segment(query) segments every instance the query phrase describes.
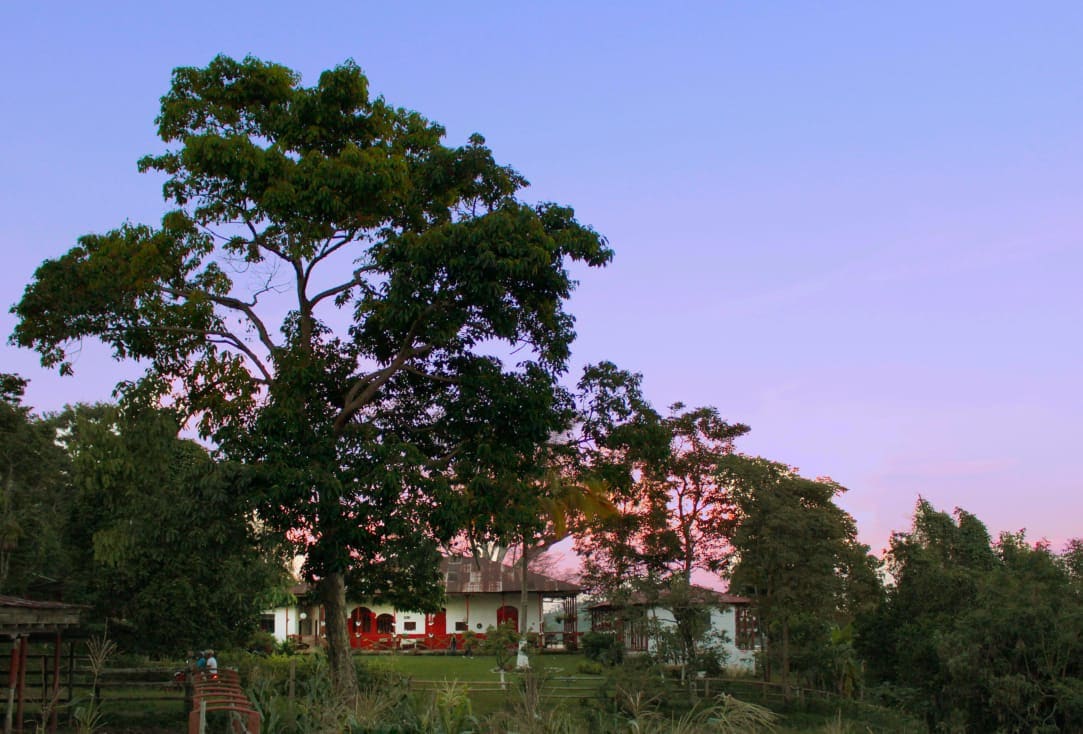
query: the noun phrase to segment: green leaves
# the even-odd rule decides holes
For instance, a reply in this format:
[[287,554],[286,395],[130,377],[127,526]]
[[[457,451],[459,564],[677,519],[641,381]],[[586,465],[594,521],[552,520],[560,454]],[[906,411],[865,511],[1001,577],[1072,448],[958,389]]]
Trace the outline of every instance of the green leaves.
[[[68,254],[42,265],[15,311],[19,321],[12,341],[40,352],[43,362],[70,373],[67,348],[85,337],[109,343],[115,358],[145,361],[147,377],[125,391],[151,405],[160,400],[197,419],[202,433],[228,455],[260,469],[260,518],[307,553],[306,576],[315,581],[348,574],[356,594],[405,592],[431,605],[438,590],[434,561],[437,546],[468,526],[477,512],[510,513],[501,493],[537,444],[567,423],[557,379],[565,369],[575,331],[564,305],[574,285],[565,267],[570,260],[602,267],[613,255],[602,236],[576,221],[572,209],[552,204],[530,206],[515,199],[527,181],[511,167],[498,164],[479,134],[457,148],[443,144],[444,128],[419,114],[371,97],[366,77],[352,60],[323,73],[313,87],[284,66],[249,57],[239,61],[219,55],[203,68],[177,68],[158,117],[159,134],[169,150],[140,160],[141,170],[166,173],[163,196],[172,208],[159,228],[129,224],[101,235],[86,235]],[[516,353],[513,365],[492,355]]]
[[1077,703],[1083,671],[1083,592],[1072,572],[1075,540],[1058,557],[1045,542],[1029,543],[1022,533],[1002,533],[995,543],[980,520],[960,508],[951,514],[939,511],[923,498],[918,502],[911,531],[893,535],[889,559],[895,582],[879,612],[865,620],[858,641],[865,648],[874,672],[886,681],[918,690],[918,704],[933,726],[950,722],[977,731],[1073,731],[1083,726],[1083,711]]

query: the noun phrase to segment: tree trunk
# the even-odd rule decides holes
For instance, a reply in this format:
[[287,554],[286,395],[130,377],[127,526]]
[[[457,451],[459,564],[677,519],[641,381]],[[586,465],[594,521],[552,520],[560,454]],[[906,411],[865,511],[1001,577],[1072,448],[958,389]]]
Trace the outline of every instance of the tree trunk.
[[782,645],[781,656],[782,682],[784,693],[784,698],[787,702],[791,699],[789,684],[789,628],[788,619],[784,618],[782,622]]
[[326,629],[328,661],[332,684],[341,701],[349,701],[354,699],[358,692],[357,681],[352,659],[347,626],[347,614],[344,577],[342,573],[337,572],[330,574],[319,583],[320,596],[326,615]]
[[527,628],[526,622],[527,618],[529,603],[528,580],[528,544],[524,536],[521,561],[521,582],[522,586],[521,593],[519,619],[519,633],[521,639],[525,639]]

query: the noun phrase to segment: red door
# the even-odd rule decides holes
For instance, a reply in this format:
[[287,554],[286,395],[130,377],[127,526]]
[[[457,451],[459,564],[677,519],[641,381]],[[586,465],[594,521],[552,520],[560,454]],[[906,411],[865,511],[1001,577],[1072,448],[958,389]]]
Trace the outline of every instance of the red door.
[[366,642],[370,641],[376,628],[373,612],[365,607],[357,607],[352,611],[349,622],[350,632],[350,641],[351,647],[358,648],[364,647]]
[[425,629],[426,639],[430,641],[427,644],[437,648],[442,648],[447,646],[446,617],[446,609],[442,609],[438,612],[433,614],[426,614],[425,619]]
[[518,633],[518,608],[506,605],[497,609],[496,613],[497,625],[501,626],[507,623],[511,624]]

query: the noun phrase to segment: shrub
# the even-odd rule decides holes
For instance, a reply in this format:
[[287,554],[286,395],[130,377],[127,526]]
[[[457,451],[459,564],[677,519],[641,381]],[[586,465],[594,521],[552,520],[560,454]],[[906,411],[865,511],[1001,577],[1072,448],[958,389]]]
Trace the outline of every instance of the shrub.
[[507,622],[496,628],[488,627],[486,631],[486,639],[482,642],[481,649],[483,653],[494,655],[498,668],[506,670],[511,668],[511,661],[519,644],[519,636],[515,623]]
[[623,643],[613,634],[597,632],[588,632],[582,636],[581,642],[584,655],[590,660],[609,666],[616,665],[622,662],[624,657]]
[[604,671],[604,667],[601,663],[590,661],[586,661],[578,664],[577,669],[578,673],[589,675],[601,675]]
[[271,633],[261,630],[255,630],[248,639],[244,647],[252,653],[268,655],[276,651],[277,641]]

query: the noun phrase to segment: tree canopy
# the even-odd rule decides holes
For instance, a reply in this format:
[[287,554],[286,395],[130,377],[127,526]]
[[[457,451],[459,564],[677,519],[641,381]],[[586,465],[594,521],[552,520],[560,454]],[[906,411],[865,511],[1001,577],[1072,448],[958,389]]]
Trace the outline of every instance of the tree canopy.
[[895,580],[882,607],[860,621],[858,643],[870,665],[871,678],[925,718],[931,728],[1007,732],[1056,732],[1083,729],[1083,578],[1079,572],[1080,541],[1071,541],[1059,555],[1045,542],[1029,543],[1023,533],[1002,533],[995,542],[980,519],[960,508],[950,515],[923,499],[918,502],[911,531],[893,534],[887,564]]
[[170,401],[226,454],[264,470],[261,517],[296,543],[327,607],[332,670],[339,686],[351,687],[346,634],[345,585],[356,595],[395,593],[427,608],[436,604],[436,547],[466,526],[466,518],[513,474],[521,457],[559,426],[554,384],[569,358],[573,319],[562,306],[575,284],[565,268],[568,260],[601,267],[613,255],[602,238],[559,204],[526,204],[515,197],[527,181],[510,167],[497,164],[480,134],[458,147],[446,146],[442,126],[370,94],[367,78],[352,61],[324,72],[312,87],[285,66],[251,58],[217,57],[206,68],[177,68],[156,122],[167,152],[142,158],[140,168],[166,175],[162,194],[171,207],[158,227],[129,223],[107,233],[84,235],[67,254],[42,264],[18,305],[14,343],[39,350],[43,362],[70,374],[69,345],[89,336],[104,341],[117,359],[136,359],[148,367],[144,378],[125,388],[129,397]]

